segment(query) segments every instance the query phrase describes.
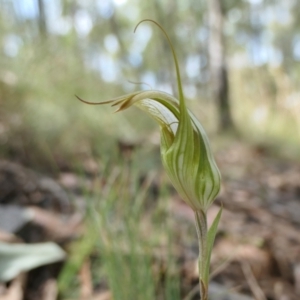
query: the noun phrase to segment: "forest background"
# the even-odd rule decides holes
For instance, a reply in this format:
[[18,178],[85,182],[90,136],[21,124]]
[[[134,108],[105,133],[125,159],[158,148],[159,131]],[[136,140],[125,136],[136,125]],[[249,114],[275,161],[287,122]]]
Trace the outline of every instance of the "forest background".
[[[0,0],[0,156],[3,161],[8,161],[55,179],[66,190],[72,204],[72,213],[83,211],[79,238],[75,239],[79,245],[86,228],[95,227],[95,222],[113,239],[125,229],[139,247],[144,243],[145,233],[133,230],[130,215],[143,227],[150,226],[154,238],[146,245],[149,252],[159,245],[173,258],[166,264],[175,268],[170,274],[172,284],[164,286],[164,280],[154,280],[147,272],[140,288],[119,297],[113,282],[119,281],[114,269],[115,257],[111,258],[102,234],[99,242],[94,241],[96,233],[92,233],[90,248],[82,250],[82,255],[73,269],[67,263],[60,267],[60,275],[54,275],[61,297],[79,297],[83,284],[78,273],[84,267],[94,274],[102,262],[95,248],[112,264],[104,264],[103,271],[93,277],[89,293],[94,296],[100,281],[102,290],[110,291],[116,299],[134,299],[130,293],[149,293],[142,299],[153,299],[153,293],[160,299],[182,299],[196,283],[190,278],[184,286],[178,257],[184,254],[173,253],[169,248],[175,240],[190,249],[193,239],[184,240],[185,230],[193,237],[193,229],[185,227],[186,218],[190,220],[189,212],[176,219],[182,204],[172,189],[162,169],[159,154],[159,133],[155,123],[134,109],[115,115],[110,108],[84,105],[76,99],[75,94],[89,101],[102,101],[141,89],[156,89],[176,95],[176,79],[169,46],[159,31],[149,23],[143,23],[134,34],[135,25],[142,19],[150,18],[162,25],[170,36],[179,59],[183,86],[188,106],[199,118],[207,132],[224,178],[224,185],[217,205],[229,203],[227,209],[233,210],[230,197],[236,198],[236,204],[246,216],[252,215],[242,203],[270,212],[270,218],[281,218],[294,229],[299,227],[300,213],[299,195],[300,99],[299,81],[300,77],[300,2],[293,0],[202,0],[178,1],[96,0],[79,1],[61,0]],[[296,263],[294,256],[289,263],[290,272],[282,271],[275,254],[278,272],[270,271],[266,277],[279,278],[286,284],[294,285],[289,299],[300,293],[300,275],[293,275]],[[113,227],[103,220],[99,223],[89,216],[99,210],[119,219]],[[259,288],[267,299],[277,299],[275,285]],[[239,290],[248,295],[255,293],[249,284]],[[45,202],[29,200],[29,204],[45,208]],[[225,220],[221,231],[233,235]],[[217,281],[228,287],[235,286],[221,277]],[[124,203],[137,208],[135,212],[129,212]],[[148,268],[151,260],[147,253],[144,268]],[[268,252],[274,259],[273,247],[266,246]],[[268,237],[260,237],[263,245],[267,245]],[[72,259],[72,245],[66,249]],[[159,225],[167,230],[162,237]],[[175,233],[178,227],[182,233],[179,238]],[[137,277],[124,285],[133,285]],[[175,221],[166,221],[165,217],[172,219],[175,213]],[[292,201],[290,206],[285,202],[286,198]],[[68,288],[67,282],[73,282],[72,288]],[[154,218],[150,223],[149,210]],[[127,217],[125,226],[120,220]],[[102,204],[94,204],[97,198]]]

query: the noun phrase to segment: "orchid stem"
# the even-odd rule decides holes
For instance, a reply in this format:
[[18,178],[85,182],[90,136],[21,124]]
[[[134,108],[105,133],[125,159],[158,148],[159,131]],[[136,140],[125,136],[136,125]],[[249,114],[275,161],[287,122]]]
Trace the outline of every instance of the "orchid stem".
[[208,300],[208,280],[205,275],[205,267],[208,257],[209,257],[207,251],[207,217],[205,212],[201,210],[202,211],[195,211],[196,228],[197,232],[199,247],[199,256],[198,260],[199,276],[199,283],[201,300]]

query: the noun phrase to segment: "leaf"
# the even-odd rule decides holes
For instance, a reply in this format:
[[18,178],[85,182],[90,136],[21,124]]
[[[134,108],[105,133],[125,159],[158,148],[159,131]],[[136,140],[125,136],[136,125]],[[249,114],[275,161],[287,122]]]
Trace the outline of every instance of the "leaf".
[[221,217],[222,211],[223,208],[221,207],[211,226],[208,231],[207,236],[207,256],[204,274],[204,279],[208,284],[209,276],[209,272],[211,255],[214,242],[218,227],[219,221]]
[[65,253],[59,246],[52,242],[35,244],[11,244],[0,242],[0,281],[4,282],[9,281],[16,277],[16,276],[22,272],[27,271],[43,265],[52,263],[63,260],[65,257]]

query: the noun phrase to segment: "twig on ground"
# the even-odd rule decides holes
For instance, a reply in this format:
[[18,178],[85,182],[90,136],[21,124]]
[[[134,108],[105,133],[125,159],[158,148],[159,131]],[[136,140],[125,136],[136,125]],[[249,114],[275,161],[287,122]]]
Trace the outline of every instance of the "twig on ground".
[[254,275],[248,262],[242,261],[241,262],[241,267],[248,284],[254,296],[257,300],[267,300],[267,299],[264,293],[258,283]]

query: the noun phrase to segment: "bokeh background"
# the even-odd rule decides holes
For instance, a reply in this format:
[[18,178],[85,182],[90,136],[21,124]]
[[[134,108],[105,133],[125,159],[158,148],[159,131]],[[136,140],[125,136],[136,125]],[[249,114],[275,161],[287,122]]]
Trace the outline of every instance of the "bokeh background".
[[[216,203],[236,200],[235,206],[228,204],[228,209],[243,217],[244,222],[236,224],[226,223],[226,217],[221,229],[225,236],[235,236],[237,240],[228,242],[220,252],[236,242],[241,243],[241,235],[259,235],[249,251],[259,258],[263,248],[277,264],[272,263],[268,274],[258,278],[280,278],[281,285],[253,286],[246,264],[237,272],[234,263],[224,278],[220,274],[216,282],[228,287],[242,285],[240,292],[257,299],[298,299],[300,291],[300,275],[295,270],[298,255],[292,256],[284,263],[275,255],[272,236],[277,235],[273,231],[261,237],[261,230],[276,220],[290,226],[289,233],[299,228],[300,212],[299,196],[300,112],[300,2],[293,0],[187,0],[154,0],[148,1],[126,0],[0,0],[0,155],[2,162],[13,163],[16,168],[28,168],[51,178],[63,186],[72,204],[67,213],[43,197],[32,198],[22,190],[23,184],[15,188],[24,198],[0,197],[2,204],[14,203],[22,206],[35,205],[60,215],[82,213],[81,229],[77,235],[75,245],[65,247],[72,261],[74,252],[83,252],[73,269],[67,262],[50,276],[57,284],[61,299],[85,299],[85,290],[89,296],[110,293],[116,299],[193,299],[194,295],[184,298],[196,286],[197,278],[190,275],[192,271],[182,271],[182,260],[193,260],[187,252],[195,248],[192,216],[173,190],[162,169],[159,154],[159,132],[155,123],[135,108],[114,115],[110,107],[85,105],[77,100],[75,95],[93,102],[105,100],[138,90],[155,89],[177,95],[176,78],[170,49],[162,33],[149,22],[142,23],[134,33],[135,26],[141,19],[150,18],[162,25],[168,33],[178,56],[184,92],[188,106],[200,119],[207,132],[224,178],[222,191]],[[124,278],[116,271],[124,263],[125,271],[143,263],[144,270],[126,283],[123,292],[119,295],[120,286],[115,284]],[[125,230],[137,249],[122,249],[107,240],[119,240]],[[260,219],[249,221],[254,210],[263,210],[270,217],[267,225]],[[24,299],[45,299],[40,294],[36,295],[27,287]],[[300,238],[295,232],[294,241],[288,249],[298,250]],[[26,243],[44,240],[28,237],[24,232],[20,235]],[[236,282],[239,272],[244,272],[246,285]],[[81,232],[89,232],[90,247],[82,247],[87,243]],[[103,228],[101,239],[91,228]],[[35,282],[36,275],[30,275],[32,286],[44,286]],[[145,245],[147,250],[142,263],[139,255]],[[247,221],[260,224],[252,232]],[[157,253],[161,250],[170,259],[166,262]],[[104,219],[94,216],[95,211],[106,214]],[[153,238],[149,243],[146,232],[153,231]],[[155,277],[147,273],[154,263]],[[227,258],[216,256],[216,265]],[[134,282],[137,288],[124,292]],[[145,278],[140,287],[136,282],[138,278]],[[177,250],[173,253],[169,248],[172,243]],[[107,262],[102,272],[103,256]],[[245,230],[236,236],[237,228]],[[62,269],[63,279],[57,279]],[[22,172],[15,169],[14,177]],[[119,252],[127,252],[125,259]]]
[[287,154],[292,154],[292,148],[298,146],[299,136],[299,94],[298,90],[300,50],[299,25],[299,3],[295,1],[264,1],[260,0],[238,1],[222,1],[221,50],[209,43],[209,9],[207,1],[148,1],[144,3],[137,1],[29,1],[3,1],[1,7],[1,151],[3,155],[22,156],[27,162],[39,164],[41,160],[49,161],[51,156],[60,157],[85,152],[104,156],[111,141],[120,138],[137,140],[153,132],[154,128],[146,117],[135,114],[134,122],[130,122],[131,112],[114,116],[105,108],[87,107],[76,101],[74,94],[91,101],[100,101],[140,89],[149,89],[147,85],[134,84],[129,82],[144,82],[152,88],[176,94],[175,75],[169,48],[161,33],[149,23],[142,24],[134,35],[135,24],[145,18],[151,18],[164,26],[171,38],[179,58],[185,94],[189,105],[198,112],[207,131],[215,133],[220,122],[218,111],[218,102],[209,84],[212,80],[210,69],[210,56],[214,63],[218,58],[218,51],[225,57],[220,64],[226,64],[228,79],[228,97],[231,117],[236,130],[244,137],[252,141],[268,143]]

